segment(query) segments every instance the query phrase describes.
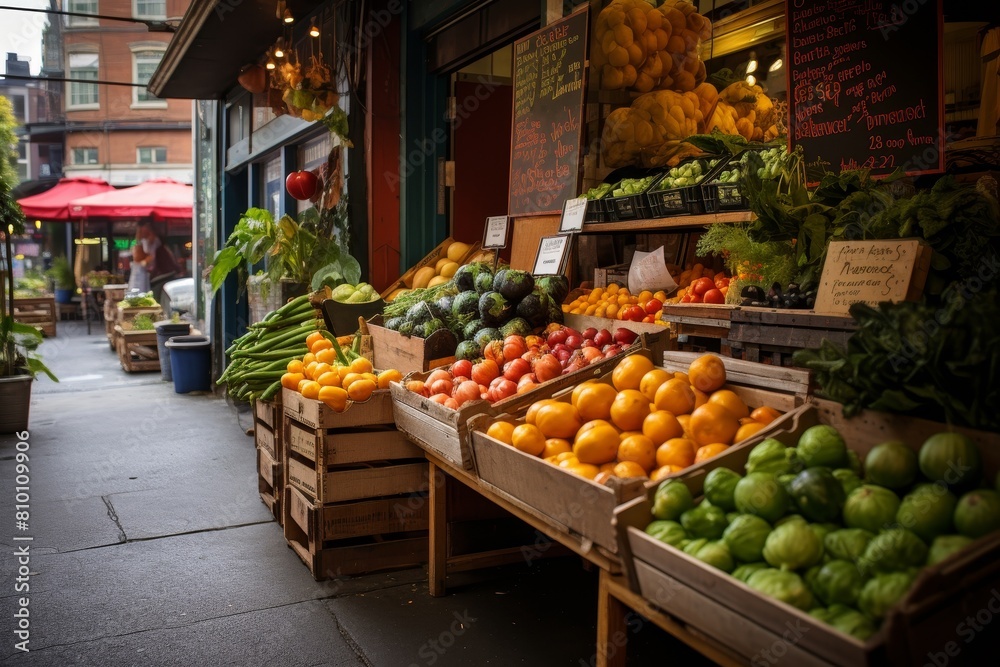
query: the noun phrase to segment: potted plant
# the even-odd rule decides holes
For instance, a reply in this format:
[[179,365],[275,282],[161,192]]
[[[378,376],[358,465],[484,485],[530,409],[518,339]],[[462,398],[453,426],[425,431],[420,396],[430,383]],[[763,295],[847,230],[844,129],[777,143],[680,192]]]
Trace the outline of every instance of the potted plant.
[[72,297],[76,289],[76,282],[73,269],[68,259],[64,256],[60,256],[53,260],[51,268],[47,271],[47,275],[52,279],[55,285],[55,299],[57,303],[64,304],[71,303]]
[[0,172],[0,220],[5,241],[4,264],[5,276],[8,282],[5,290],[6,298],[0,299],[0,407],[0,433],[12,433],[27,430],[30,401],[31,384],[37,373],[46,373],[53,381],[58,381],[37,355],[37,349],[42,341],[42,335],[35,327],[14,321],[13,315],[14,309],[13,261],[11,235],[24,232],[23,213],[11,194],[10,182],[4,173]]

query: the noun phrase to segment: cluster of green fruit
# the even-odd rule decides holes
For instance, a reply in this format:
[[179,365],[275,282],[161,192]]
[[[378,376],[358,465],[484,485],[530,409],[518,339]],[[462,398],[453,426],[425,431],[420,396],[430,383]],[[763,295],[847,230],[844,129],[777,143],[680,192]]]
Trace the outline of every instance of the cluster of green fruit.
[[956,433],[937,433],[926,440],[918,452],[895,440],[878,445],[866,455],[863,471],[857,453],[849,450],[838,431],[824,424],[805,429],[794,448],[772,438],[759,443],[749,454],[745,477],[725,467],[713,469],[704,480],[704,499],[696,505],[687,485],[670,479],[659,486],[654,497],[653,520],[646,533],[736,577],[755,590],[792,605],[861,640],[871,637],[891,609],[909,590],[921,568],[938,563],[983,535],[1000,529],[1000,492],[982,487],[983,473],[979,451],[971,439]]
[[660,191],[696,185],[700,183],[703,179],[718,163],[719,159],[704,160],[696,159],[674,168],[670,169],[656,187],[656,191]]
[[355,285],[347,284],[339,285],[332,290],[331,295],[332,300],[342,303],[366,303],[374,301],[380,297],[379,293],[375,291],[373,286],[365,282],[361,282]]

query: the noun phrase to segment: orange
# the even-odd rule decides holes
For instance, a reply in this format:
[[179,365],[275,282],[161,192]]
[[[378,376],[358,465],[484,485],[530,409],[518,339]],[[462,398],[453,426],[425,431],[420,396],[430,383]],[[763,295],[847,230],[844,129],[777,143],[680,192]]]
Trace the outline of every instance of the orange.
[[341,387],[341,380],[338,373],[334,371],[329,371],[317,377],[316,380],[322,387],[326,386]]
[[611,406],[617,396],[617,391],[611,385],[599,382],[589,382],[581,385],[579,393],[574,389],[572,402],[579,413],[579,417],[586,422],[595,419],[609,419]]
[[765,425],[769,424],[776,419],[781,416],[781,413],[777,410],[769,406],[762,406],[755,409],[750,415],[753,420],[757,422]]
[[329,386],[320,387],[318,398],[331,409],[337,412],[341,412],[345,410],[347,405],[348,395],[346,391],[339,387]]
[[617,458],[618,462],[632,462],[638,464],[642,469],[645,475],[654,468],[656,464],[656,447],[651,439],[643,435],[631,436],[622,441],[618,449]]
[[403,378],[400,371],[393,369],[385,370],[378,374],[377,379],[378,389],[388,389],[391,382],[401,382]]
[[731,444],[739,426],[738,420],[725,408],[715,403],[708,403],[695,409],[691,416],[689,424],[689,429],[693,439],[698,445],[706,445],[716,443],[722,443]]
[[321,363],[326,363],[334,366],[338,360],[335,351],[331,348],[328,349],[322,350],[315,354],[315,360]]
[[553,401],[538,409],[535,415],[534,423],[547,439],[552,437],[569,439],[574,437],[581,426],[582,422],[577,410],[571,404],[559,401]]
[[504,421],[496,421],[491,424],[487,430],[487,435],[494,439],[509,445],[512,441],[511,437],[515,426],[512,423]]
[[690,421],[691,415],[686,414],[684,415],[677,415],[677,419],[683,430],[683,437],[691,439],[690,432]]
[[545,440],[543,451],[541,455],[544,458],[554,457],[559,454],[571,452],[572,450],[572,445],[568,440],[560,438],[549,438]]
[[733,442],[739,442],[750,437],[764,428],[767,425],[755,422],[750,422],[752,423],[745,424],[739,427],[734,437]]
[[640,382],[639,389],[642,394],[652,403],[659,387],[672,378],[671,374],[664,370],[659,368],[654,368],[643,376]]
[[661,467],[669,465],[676,466],[683,468],[689,466],[694,462],[697,449],[697,445],[691,440],[684,438],[672,438],[663,443],[656,449],[655,456],[655,462],[657,467]]
[[573,445],[573,452],[580,462],[598,465],[614,460],[618,451],[619,443],[618,432],[610,426],[602,424],[597,424],[584,432],[578,433]]
[[620,361],[612,373],[612,381],[616,389],[620,391],[628,389],[634,390],[638,390],[643,376],[648,372],[654,368],[652,361],[641,354],[631,354]]
[[352,372],[362,374],[367,373],[371,373],[373,369],[372,363],[367,359],[363,357],[359,357],[351,362],[350,367]]
[[655,446],[673,438],[680,438],[683,434],[683,428],[675,416],[670,412],[666,410],[655,410],[648,415],[643,421],[642,430],[643,434],[651,440]]
[[363,378],[352,382],[347,388],[349,398],[353,401],[361,402],[366,401],[372,396],[373,392],[377,389],[377,385],[371,379]]
[[580,393],[598,383],[596,380],[590,379],[576,386],[571,393],[571,403],[579,409],[578,402]]
[[677,378],[672,378],[663,383],[656,391],[654,401],[655,406],[660,410],[666,410],[675,415],[688,414],[695,408],[695,395],[689,383]]
[[297,390],[299,382],[303,380],[305,376],[301,373],[289,372],[282,375],[281,382],[282,387],[293,390]]
[[633,461],[622,461],[615,465],[613,472],[614,476],[623,478],[638,477],[647,477],[649,472],[642,468],[642,466]]
[[714,443],[700,447],[697,451],[695,458],[695,464],[712,458],[726,450],[728,445],[721,443]]
[[643,435],[642,431],[635,430],[637,431],[622,431],[619,435],[620,442],[629,437],[639,435]]
[[589,421],[583,424],[577,432],[576,438],[578,438],[589,430],[598,426],[606,426],[618,432],[612,423],[606,420],[599,419]]
[[622,430],[641,430],[643,421],[650,411],[650,403],[643,394],[636,389],[625,389],[620,391],[612,404],[610,413],[612,422]]
[[738,419],[748,417],[750,412],[747,406],[739,396],[731,390],[727,389],[720,389],[709,395],[709,402],[719,404],[730,412]]
[[594,480],[599,473],[597,466],[589,464],[579,463],[566,469],[576,474],[591,480]]
[[653,470],[650,476],[651,481],[660,481],[671,475],[681,472],[684,468],[679,466],[667,465],[665,466],[661,466]]
[[311,348],[313,344],[319,340],[325,339],[321,331],[314,331],[308,335],[305,341],[306,346]]
[[562,453],[555,456],[555,460],[557,464],[561,465],[564,461],[572,461],[574,464],[579,461],[577,460],[576,455],[571,452],[565,452],[567,453]]
[[685,373],[680,371],[676,371],[672,374],[675,378],[683,380],[685,383],[690,384],[690,379],[687,373]]
[[617,461],[612,461],[599,465],[599,472],[606,472],[613,473],[613,468],[617,465]]
[[688,374],[692,385],[697,389],[703,392],[710,393],[722,387],[726,380],[726,372],[722,360],[718,356],[710,354],[704,354],[690,363]]
[[309,345],[309,349],[311,353],[316,354],[322,350],[329,349],[333,348],[333,343],[329,340],[325,338],[322,338]]
[[292,359],[294,360],[289,361],[286,367],[286,371],[289,373],[303,373],[303,369],[304,367],[302,361],[297,359]]
[[304,397],[308,399],[317,400],[321,386],[318,382],[310,380],[303,384],[300,391]]
[[535,424],[535,417],[538,411],[547,404],[554,402],[553,399],[543,399],[532,404],[528,409],[525,415],[525,420],[527,424]]
[[693,387],[693,392],[695,396],[695,409],[705,404],[709,401],[710,396],[706,393],[694,388]]
[[538,456],[543,452],[545,444],[545,438],[541,431],[535,426],[531,424],[520,424],[513,429],[511,436],[511,444],[517,449],[521,451],[534,456]]

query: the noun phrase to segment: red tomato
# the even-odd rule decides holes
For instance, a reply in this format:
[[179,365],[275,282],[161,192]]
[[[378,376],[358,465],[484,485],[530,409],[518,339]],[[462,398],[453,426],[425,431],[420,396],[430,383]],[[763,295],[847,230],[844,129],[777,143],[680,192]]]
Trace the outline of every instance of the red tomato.
[[519,357],[518,357],[504,364],[503,376],[507,379],[516,382],[523,376],[530,372],[531,367],[529,362]]
[[658,299],[652,298],[646,302],[645,309],[646,314],[650,315],[654,315],[662,309],[663,303]]
[[642,307],[637,305],[633,305],[628,307],[626,316],[628,320],[637,322],[641,321],[646,316],[646,312]]
[[690,302],[693,303],[702,303],[703,301],[703,296],[698,294],[689,295],[691,296],[691,298]]
[[690,291],[695,295],[702,295],[709,290],[714,288],[715,285],[711,277],[702,277],[692,283]]
[[688,291],[681,299],[681,303],[691,303],[692,301],[692,294]]
[[559,376],[562,371],[562,367],[557,357],[551,354],[545,354],[538,358],[533,364],[532,369],[540,383]]
[[451,374],[455,377],[463,377],[467,378],[471,377],[472,367],[471,361],[463,359],[464,360],[459,360],[453,363],[451,367]]
[[471,379],[481,385],[487,385],[500,375],[499,367],[495,361],[488,359],[474,365],[472,369]]
[[704,303],[717,304],[725,304],[725,295],[718,289],[712,289],[706,292],[705,292],[702,298]]
[[715,280],[714,284],[717,289],[721,289],[728,286],[730,282],[730,278],[726,277],[722,277]]
[[647,315],[643,318],[642,322],[647,323],[655,323],[655,316],[653,315]]
[[298,200],[309,200],[316,192],[318,181],[316,175],[309,171],[296,171],[289,174],[286,178],[286,189],[292,197]]

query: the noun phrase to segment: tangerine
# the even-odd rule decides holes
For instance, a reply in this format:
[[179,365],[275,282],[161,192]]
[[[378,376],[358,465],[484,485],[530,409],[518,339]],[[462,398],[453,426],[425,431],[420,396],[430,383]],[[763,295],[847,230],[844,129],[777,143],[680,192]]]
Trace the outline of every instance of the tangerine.
[[765,425],[769,424],[776,419],[781,416],[780,412],[774,408],[769,406],[760,406],[751,412],[750,417],[757,422]]
[[717,443],[732,443],[735,435],[739,428],[739,421],[726,408],[714,403],[707,403],[697,408],[692,414],[689,424],[689,429],[693,439],[697,444],[702,446]]
[[656,447],[652,440],[643,435],[635,435],[627,438],[620,443],[617,454],[617,461],[622,462],[634,462],[642,468],[644,476],[656,466]]
[[544,458],[554,457],[559,454],[571,452],[572,450],[572,445],[568,440],[560,438],[549,438],[545,440],[543,451],[541,455]]
[[657,467],[661,467],[669,465],[684,468],[691,465],[695,459],[697,449],[697,445],[689,439],[685,438],[672,438],[659,445],[656,450],[655,455],[655,462]]
[[740,442],[745,439],[750,437],[767,426],[758,422],[752,422],[740,426],[734,437],[733,442]]
[[514,424],[504,421],[494,421],[487,429],[487,436],[509,445],[513,442],[511,437],[514,429]]
[[544,451],[545,443],[545,438],[541,431],[534,425],[530,424],[520,424],[513,429],[511,436],[511,443],[514,448],[533,456],[538,456]]
[[639,389],[643,376],[654,368],[652,361],[641,354],[632,354],[627,356],[619,362],[612,373],[612,381],[615,387],[618,391]]
[[577,434],[573,446],[573,453],[580,462],[598,465],[615,460],[620,442],[618,433],[611,425],[598,424]]
[[678,378],[672,378],[663,383],[657,390],[654,399],[654,403],[657,409],[668,411],[675,415],[688,414],[695,408],[695,394],[690,384]]
[[588,382],[577,388],[573,393],[572,403],[576,408],[581,419],[585,421],[596,419],[609,419],[611,406],[617,396],[617,391],[611,385],[599,382]]
[[633,461],[621,461],[615,465],[612,474],[617,477],[623,478],[640,477],[648,477],[648,472],[641,465]]
[[646,373],[640,381],[639,390],[650,402],[654,401],[658,388],[673,377],[672,375],[663,369],[659,368],[655,368]]
[[650,403],[642,393],[636,389],[625,389],[618,392],[610,411],[611,420],[619,429],[641,431],[643,422],[646,417],[650,412]]
[[569,403],[558,401],[553,401],[539,408],[535,415],[534,423],[546,438],[572,438],[576,435],[582,424],[580,416],[576,408]]
[[642,428],[642,433],[652,441],[654,445],[658,445],[672,438],[677,438],[683,436],[683,428],[674,414],[666,410],[656,410],[649,413],[643,421]]
[[727,389],[718,389],[709,396],[709,402],[718,404],[730,411],[737,419],[748,417],[750,413],[749,408],[737,394],[731,390]]
[[671,475],[681,472],[684,468],[679,466],[667,465],[665,466],[661,466],[653,470],[650,476],[650,480],[656,482],[660,481]]
[[714,457],[726,450],[730,446],[724,443],[713,443],[701,447],[697,450],[695,458],[695,463],[699,463]]
[[712,354],[704,354],[690,363],[688,374],[693,387],[703,392],[710,393],[722,387],[726,381],[726,374],[725,367],[720,357]]

